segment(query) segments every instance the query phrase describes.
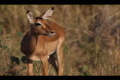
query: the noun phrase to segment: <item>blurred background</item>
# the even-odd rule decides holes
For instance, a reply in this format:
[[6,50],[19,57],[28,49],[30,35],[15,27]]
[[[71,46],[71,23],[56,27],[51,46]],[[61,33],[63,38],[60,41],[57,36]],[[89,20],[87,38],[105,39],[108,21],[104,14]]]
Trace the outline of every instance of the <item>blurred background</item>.
[[[21,57],[24,56],[20,51],[20,43],[22,39],[25,32],[29,29],[28,24],[28,22],[26,16],[26,12],[27,10],[31,10],[34,14],[34,16],[38,16],[42,13],[47,10],[51,7],[55,7],[55,9],[53,15],[51,19],[60,24],[66,29],[66,38],[64,46],[64,75],[71,76],[91,76],[96,75],[94,76],[103,75],[120,75],[120,5],[0,5],[0,75],[5,75],[3,76],[10,75],[8,76],[26,75],[26,65],[21,61]],[[34,61],[34,72],[36,76],[42,75],[42,70],[41,62],[39,61]],[[55,71],[51,65],[49,65],[49,75],[56,75]]]

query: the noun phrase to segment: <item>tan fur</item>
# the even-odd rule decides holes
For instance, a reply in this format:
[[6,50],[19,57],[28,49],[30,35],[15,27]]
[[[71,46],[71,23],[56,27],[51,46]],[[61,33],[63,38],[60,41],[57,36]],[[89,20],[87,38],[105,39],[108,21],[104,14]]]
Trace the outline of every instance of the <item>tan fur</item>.
[[[21,43],[21,52],[25,54],[29,59],[33,61],[34,60],[40,60],[38,59],[42,60],[43,64],[43,75],[48,75],[48,60],[49,60],[58,73],[58,75],[63,75],[63,51],[62,51],[64,39],[65,39],[65,32],[63,28],[64,27],[62,27],[54,22],[48,20],[40,19],[35,18],[34,20],[34,24],[35,23],[40,21],[42,24],[42,25],[41,29],[47,32],[51,31],[51,30],[55,32],[55,35],[50,37],[51,36],[43,35],[34,35],[33,31],[34,32],[38,33],[43,32],[38,29],[40,28],[32,28],[28,31],[26,33],[23,38],[22,42]],[[33,75],[33,70],[32,72],[33,67],[33,63],[28,63],[28,67],[27,71],[28,75]],[[55,52],[56,50],[56,53],[57,59],[52,59],[51,56],[53,52]],[[57,64],[54,63],[54,61],[57,61]],[[56,68],[57,65],[57,70]]]

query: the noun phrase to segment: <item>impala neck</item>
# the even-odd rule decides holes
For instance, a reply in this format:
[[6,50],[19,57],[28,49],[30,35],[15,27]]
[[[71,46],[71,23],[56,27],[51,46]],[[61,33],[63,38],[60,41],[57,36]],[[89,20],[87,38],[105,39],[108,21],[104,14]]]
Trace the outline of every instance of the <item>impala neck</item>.
[[36,42],[37,45],[38,37],[40,35],[36,35],[33,31],[30,31],[30,35],[32,40],[34,40],[34,42]]
[[34,50],[35,50],[38,43],[38,39],[39,35],[34,35],[34,34],[31,30],[29,34],[30,36],[29,44],[30,42],[29,47],[30,52],[34,52]]

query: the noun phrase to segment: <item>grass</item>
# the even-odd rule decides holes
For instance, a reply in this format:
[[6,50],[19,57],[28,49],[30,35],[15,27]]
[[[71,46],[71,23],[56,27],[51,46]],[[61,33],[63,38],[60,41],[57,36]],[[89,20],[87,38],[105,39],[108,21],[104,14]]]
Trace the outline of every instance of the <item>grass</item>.
[[[120,13],[120,6],[118,5],[0,5],[0,13],[2,13],[0,16],[0,75],[4,75],[4,76],[8,75],[11,76],[22,75],[26,75],[26,66],[25,64],[21,62],[21,57],[24,56],[20,51],[20,43],[22,39],[25,32],[29,29],[27,20],[26,15],[26,10],[30,10],[35,14],[33,15],[38,16],[49,8],[54,6],[55,10],[51,19],[62,25],[66,30],[66,38],[64,46],[64,74],[70,76],[75,76],[73,75],[82,76],[103,75],[120,75],[120,62],[119,64],[120,56],[120,26]],[[42,75],[42,69],[41,62],[34,62],[34,71],[36,76]],[[48,66],[50,66],[49,70],[49,74],[52,75],[56,75],[55,71],[51,65]]]

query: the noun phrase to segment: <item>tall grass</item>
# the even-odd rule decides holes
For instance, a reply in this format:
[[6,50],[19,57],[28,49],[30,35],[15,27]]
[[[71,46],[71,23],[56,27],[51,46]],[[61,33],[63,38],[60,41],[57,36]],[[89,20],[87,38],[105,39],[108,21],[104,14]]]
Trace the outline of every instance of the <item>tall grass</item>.
[[[28,24],[26,17],[26,12],[27,10],[31,10],[34,14],[35,16],[39,16],[41,13],[54,6],[55,10],[51,19],[62,25],[66,30],[66,38],[64,46],[64,74],[67,75],[89,76],[92,75],[120,75],[120,61],[119,63],[120,57],[120,7],[119,5],[0,5],[0,75],[26,75],[25,72],[26,72],[26,68],[25,64],[21,62],[21,57],[24,56],[20,51],[20,43],[22,38],[26,30],[29,29]],[[34,62],[35,67],[34,68],[35,75],[42,75],[42,69],[41,62]],[[49,72],[50,75],[54,75],[56,74],[52,66],[50,64]]]

